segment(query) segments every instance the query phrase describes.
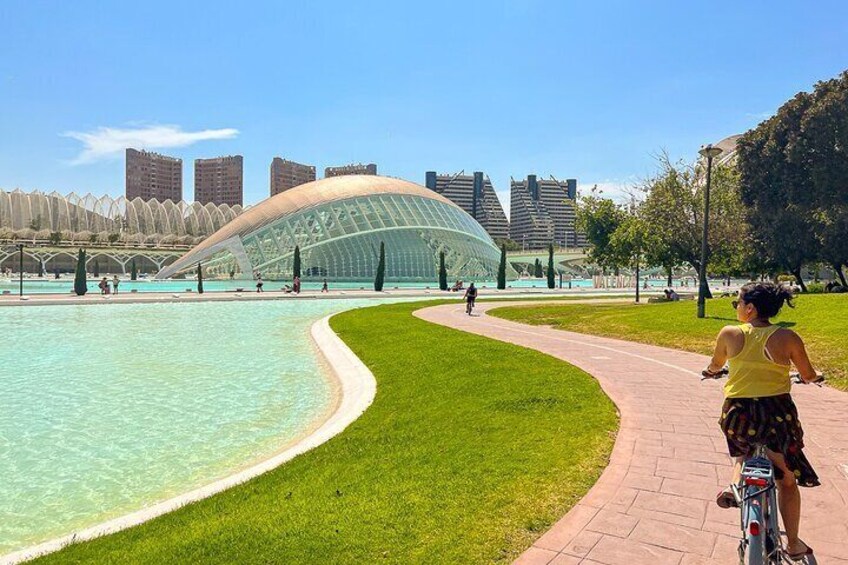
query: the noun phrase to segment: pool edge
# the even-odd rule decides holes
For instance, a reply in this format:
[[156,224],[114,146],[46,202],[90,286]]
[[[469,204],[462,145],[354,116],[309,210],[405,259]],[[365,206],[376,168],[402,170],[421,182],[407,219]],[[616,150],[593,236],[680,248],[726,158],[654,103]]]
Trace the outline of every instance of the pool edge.
[[353,422],[370,406],[376,394],[376,381],[372,373],[335,333],[329,326],[330,314],[313,323],[310,331],[312,338],[331,370],[340,387],[339,399],[336,408],[314,432],[272,457],[227,477],[148,507],[76,532],[47,541],[28,548],[0,556],[0,565],[11,565],[24,562],[59,550],[72,543],[90,540],[135,526],[194,502],[198,501],[238,485],[274,469],[297,456],[319,446],[340,433]]

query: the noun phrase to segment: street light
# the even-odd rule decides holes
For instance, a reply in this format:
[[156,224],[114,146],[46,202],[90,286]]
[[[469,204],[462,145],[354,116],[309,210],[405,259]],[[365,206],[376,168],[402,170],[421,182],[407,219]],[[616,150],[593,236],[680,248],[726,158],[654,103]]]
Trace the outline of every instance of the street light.
[[18,244],[19,256],[19,296],[23,297],[23,270],[24,250],[24,243]]
[[699,276],[699,288],[697,310],[697,318],[705,318],[705,300],[708,293],[707,274],[707,258],[708,236],[711,172],[712,160],[722,152],[723,150],[708,143],[700,149],[699,154],[707,159],[707,172],[705,192],[704,217]]

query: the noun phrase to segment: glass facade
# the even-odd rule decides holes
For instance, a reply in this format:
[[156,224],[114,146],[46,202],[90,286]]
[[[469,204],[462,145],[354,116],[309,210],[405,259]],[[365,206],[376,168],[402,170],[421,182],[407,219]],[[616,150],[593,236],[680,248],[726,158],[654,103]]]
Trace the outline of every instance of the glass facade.
[[[200,261],[208,275],[226,276],[232,272],[249,275],[259,273],[266,279],[288,279],[292,278],[295,245],[300,248],[302,277],[333,280],[372,280],[376,272],[381,241],[386,245],[386,280],[437,281],[439,253],[444,251],[449,278],[495,279],[499,261],[499,250],[481,225],[457,206],[420,186],[420,190],[377,191],[371,194],[358,190],[347,196],[337,191],[327,198],[311,198],[314,202],[304,206],[290,205],[271,214],[262,214],[263,202],[254,207],[256,222],[211,239],[162,271],[157,277],[162,278],[194,268]],[[313,190],[324,180],[297,188],[284,194]],[[404,185],[418,186],[394,179],[371,177]],[[282,194],[266,201],[271,203]]]

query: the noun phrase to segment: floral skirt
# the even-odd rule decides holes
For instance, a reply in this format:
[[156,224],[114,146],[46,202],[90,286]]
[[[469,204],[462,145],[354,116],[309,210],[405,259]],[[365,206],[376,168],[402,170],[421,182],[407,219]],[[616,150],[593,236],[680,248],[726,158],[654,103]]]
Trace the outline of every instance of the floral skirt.
[[[747,456],[756,444],[762,444],[772,451],[783,454],[787,466],[794,474],[799,486],[812,487],[820,485],[818,477],[803,452],[803,432],[794,403],[789,393],[775,396],[755,398],[727,398],[723,405],[719,424],[726,437],[730,455],[734,457]],[[782,479],[783,472],[775,466],[775,477]]]

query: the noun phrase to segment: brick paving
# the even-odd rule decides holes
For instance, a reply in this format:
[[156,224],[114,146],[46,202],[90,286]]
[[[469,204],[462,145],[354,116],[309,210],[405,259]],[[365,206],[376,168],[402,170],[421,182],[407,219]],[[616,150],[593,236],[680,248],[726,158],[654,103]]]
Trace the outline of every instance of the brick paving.
[[[514,562],[519,564],[696,565],[724,565],[738,562],[736,551],[739,535],[738,510],[722,510],[714,504],[714,496],[729,481],[731,465],[716,418],[722,401],[721,382],[700,381],[700,371],[708,361],[706,356],[664,348],[517,323],[485,315],[486,310],[514,303],[478,303],[474,316],[466,316],[463,303],[421,309],[415,315],[431,322],[539,350],[573,364],[594,376],[621,412],[621,425],[608,467],[587,495]],[[823,486],[802,490],[802,538],[814,548],[819,564],[848,564],[848,394],[827,387],[795,386],[793,392],[806,433],[807,454],[820,476]]]

